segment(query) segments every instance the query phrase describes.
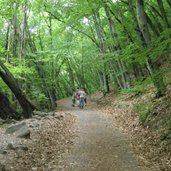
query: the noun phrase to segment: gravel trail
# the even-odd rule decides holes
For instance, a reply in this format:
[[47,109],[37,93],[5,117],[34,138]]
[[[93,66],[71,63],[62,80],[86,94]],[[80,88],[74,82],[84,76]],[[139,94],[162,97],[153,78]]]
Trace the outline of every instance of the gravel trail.
[[67,104],[67,110],[70,109],[77,116],[78,120],[77,126],[78,132],[78,136],[75,140],[73,147],[68,152],[63,154],[62,159],[59,166],[57,170],[70,171],[146,171],[146,169],[142,169],[139,164],[129,142],[128,136],[116,128],[111,126],[111,121],[102,113],[86,109],[81,110],[76,107],[72,108],[69,101]]
[[0,155],[0,160],[5,164],[8,171],[147,171],[147,169],[143,168],[141,163],[138,163],[137,157],[134,153],[127,134],[125,134],[115,126],[114,126],[112,122],[104,113],[86,108],[82,110],[77,107],[71,107],[70,99],[64,99],[59,106],[62,105],[61,110],[65,117],[61,120],[58,119],[58,113],[53,116],[48,116],[38,120],[39,126],[31,130],[31,139],[27,140],[24,142],[28,147],[28,151],[23,152],[12,150],[8,150],[6,155]]

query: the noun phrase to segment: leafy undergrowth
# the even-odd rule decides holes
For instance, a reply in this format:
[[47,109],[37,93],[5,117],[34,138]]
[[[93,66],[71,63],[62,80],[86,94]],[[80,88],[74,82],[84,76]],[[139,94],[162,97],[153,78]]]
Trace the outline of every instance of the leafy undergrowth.
[[20,171],[28,171],[59,170],[58,168],[58,164],[63,153],[69,150],[70,146],[72,146],[74,137],[75,137],[75,130],[71,129],[71,128],[75,122],[75,118],[72,114],[68,112],[64,112],[65,116],[62,120],[56,119],[54,119],[56,118],[51,116],[46,118],[38,122],[42,124],[41,125],[41,126],[34,129],[31,133],[31,139],[25,142],[28,147],[28,151],[24,152],[15,151],[13,152],[15,157],[11,159],[13,160],[7,159],[5,165],[7,166],[7,170]]
[[103,98],[97,100],[97,94],[94,100],[96,99],[98,105],[98,109],[102,110],[106,115],[112,119],[114,125],[118,127],[129,134],[131,138],[132,145],[138,155],[140,160],[149,168],[154,171],[171,171],[171,102],[170,98],[171,94],[171,90],[170,86],[166,96],[156,99],[155,96],[155,90],[151,87],[147,91],[140,95],[137,95],[137,93],[131,93],[123,95],[116,95],[114,92]]

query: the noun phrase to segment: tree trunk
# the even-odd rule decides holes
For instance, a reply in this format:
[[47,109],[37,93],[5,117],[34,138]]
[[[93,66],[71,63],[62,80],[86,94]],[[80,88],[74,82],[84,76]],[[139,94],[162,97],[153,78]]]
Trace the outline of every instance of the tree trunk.
[[12,22],[13,26],[13,50],[12,48],[13,53],[13,57],[17,57],[17,47],[18,43],[17,28],[17,8],[18,8],[15,2],[14,4],[14,13]]
[[147,21],[151,29],[156,36],[160,36],[160,34],[155,26],[148,15],[146,14],[145,13],[147,20]]
[[171,9],[171,0],[167,0],[168,3]]
[[48,94],[51,105],[51,109],[53,110],[56,109],[57,106],[56,105],[55,99],[56,101],[55,97],[54,99],[53,91],[49,89],[47,90],[48,92]]
[[143,35],[143,37],[145,41],[146,44],[149,44],[150,40],[150,36],[147,25],[147,20],[146,15],[144,9],[144,4],[143,0],[137,0],[137,15],[139,27]]
[[103,82],[103,73],[101,71],[99,72],[98,73],[100,84],[100,91],[104,92],[103,91],[104,87]]
[[72,91],[73,90],[75,90],[75,84],[74,73],[70,63],[70,60],[67,58],[66,60],[68,68],[69,77],[71,84]]
[[28,0],[25,0],[25,3],[23,7],[23,16],[21,28],[20,44],[19,58],[22,59],[20,58],[25,58],[26,52],[26,32],[27,18],[27,10]]
[[11,90],[14,94],[16,98],[19,102],[19,103],[21,106],[23,111],[22,111],[24,118],[28,118],[32,117],[33,111],[36,107],[28,100],[22,92],[17,82],[13,76],[10,72],[1,61],[0,63],[0,68],[1,66],[0,72],[0,76],[7,85]]
[[[95,13],[93,10],[93,19],[97,35],[99,43],[98,42],[99,46],[99,51],[101,55],[102,53],[102,55],[106,53],[104,36],[104,32],[102,26],[101,28],[101,23],[99,13]],[[103,89],[105,94],[108,93],[109,93],[109,88],[108,77],[106,73],[106,63],[103,64],[103,69],[101,71],[103,74],[102,73],[103,77]]]
[[96,33],[98,38],[99,50],[102,52],[100,53],[105,53],[105,48],[104,37],[104,33],[100,25],[100,21],[99,12],[97,15],[94,11],[93,14],[93,19],[96,31]]
[[20,119],[20,116],[18,112],[12,107],[10,102],[6,95],[2,92],[0,92],[0,118],[4,119],[11,118],[16,119],[16,120]]
[[103,82],[103,93],[105,97],[107,93],[108,94],[110,91],[109,84],[109,80],[108,76],[107,71],[106,71],[108,66],[107,66],[106,62],[103,66],[102,71],[101,69],[102,73],[102,76],[103,80],[102,78]]
[[134,22],[133,25],[134,23],[134,27],[137,34],[138,40],[138,42],[139,40],[142,45],[143,47],[144,45],[144,38],[140,29],[136,15],[133,4],[133,0],[128,0],[128,5],[130,13]]
[[49,26],[48,24],[50,38],[50,44],[49,42],[50,46],[50,49],[53,49],[53,41],[52,28],[52,19],[50,15],[49,20]]
[[[114,23],[111,16],[111,12],[108,6],[107,5],[105,0],[102,0],[103,2],[104,7],[106,15],[108,19],[108,23],[110,32],[112,38],[113,44],[115,44],[117,48],[116,50],[122,49],[121,48],[121,47],[119,43],[117,38],[117,34],[114,26]],[[123,62],[124,61],[118,60],[117,61],[118,65],[120,69],[120,74],[122,75],[122,79],[124,86],[124,88],[129,88],[129,81],[128,77],[129,77],[127,73],[126,68]],[[112,47],[112,51],[115,51],[115,49],[116,48]],[[119,21],[120,23],[120,20]],[[124,28],[125,30],[125,27]],[[129,38],[129,35],[128,36]]]
[[151,15],[154,21],[158,27],[155,29],[158,29],[160,33],[163,32],[163,28],[158,18],[158,16],[157,18],[155,14],[153,14],[152,10],[151,12]]
[[[152,80],[154,84],[157,89],[157,96],[159,97],[165,94],[166,88],[165,83],[164,85],[163,77],[159,68],[157,64],[157,62],[153,63],[152,64],[151,58],[150,60],[147,56],[146,61],[147,61],[146,64],[149,68],[148,69],[150,73],[151,71]],[[144,38],[146,46],[150,43],[150,36],[147,25],[147,19],[145,14],[144,5],[144,1],[142,0],[137,0],[137,14],[139,25],[140,28]]]
[[121,82],[121,79],[119,79],[118,73],[116,65],[116,61],[115,64],[112,60],[109,64],[110,64],[110,67],[114,76],[114,80],[116,80],[116,83],[119,88],[122,89],[124,88]]
[[165,27],[170,28],[170,24],[169,24],[165,10],[163,4],[162,0],[157,0],[158,5],[160,10],[160,12],[162,16],[162,17]]
[[53,98],[53,94],[48,85],[46,81],[44,69],[43,71],[43,67],[41,63],[34,63],[36,64],[36,68],[39,76],[42,80],[45,93],[47,95],[50,106],[50,109],[55,109],[56,108],[56,104],[54,99]]
[[9,23],[7,28],[6,39],[6,44],[5,48],[6,52],[6,60],[7,64],[9,61],[9,57],[10,53],[9,54],[10,48],[10,44],[11,36],[10,38],[11,33],[10,35],[11,26],[11,23]]

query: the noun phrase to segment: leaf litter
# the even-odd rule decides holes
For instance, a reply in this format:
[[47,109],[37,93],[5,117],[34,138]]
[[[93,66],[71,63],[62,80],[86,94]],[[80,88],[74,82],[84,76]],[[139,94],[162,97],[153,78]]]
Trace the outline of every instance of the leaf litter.
[[[49,171],[56,170],[60,158],[62,154],[63,153],[67,151],[71,147],[73,143],[73,139],[75,138],[76,131],[73,127],[73,125],[76,121],[76,117],[72,114],[70,112],[64,111],[66,112],[58,112],[54,113],[57,115],[64,116],[63,119],[59,119],[59,117],[52,116],[48,116],[44,117],[43,118],[38,120],[39,126],[33,127],[31,130],[31,138],[27,140],[22,140],[24,144],[26,144],[28,148],[28,151],[21,151],[15,150],[8,151],[8,155],[7,153],[3,158],[3,164],[5,164],[6,168],[6,170],[19,171]],[[30,119],[31,121],[34,119]],[[30,121],[27,122],[30,123]]]
[[[97,107],[96,108],[104,113],[112,120],[113,126],[119,128],[130,135],[130,140],[135,152],[139,156],[138,159],[144,166],[148,167],[152,171],[171,171],[171,144],[165,140],[161,141],[161,135],[166,131],[166,127],[161,125],[161,121],[166,114],[166,110],[171,111],[171,104],[168,105],[168,99],[170,99],[169,94],[159,99],[154,98],[155,95],[154,90],[150,89],[148,92],[140,96],[137,96],[130,94],[117,97],[117,95],[113,92],[104,98],[98,98],[101,97],[97,94],[92,97],[92,101],[97,103],[92,105]],[[142,126],[139,121],[139,117],[137,113],[133,110],[135,105],[142,102],[146,104],[151,103],[153,107],[151,113],[158,116],[152,118],[148,121],[149,125]],[[153,127],[151,126],[153,124]]]

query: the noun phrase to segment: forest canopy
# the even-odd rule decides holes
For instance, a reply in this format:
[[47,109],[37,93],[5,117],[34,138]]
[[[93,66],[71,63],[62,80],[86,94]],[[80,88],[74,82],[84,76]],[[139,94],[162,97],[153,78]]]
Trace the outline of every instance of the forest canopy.
[[157,98],[165,94],[170,81],[167,75],[170,71],[171,31],[171,0],[85,0],[13,0],[0,0],[0,78],[0,96],[3,100],[1,102],[0,113],[4,118],[8,117],[7,113],[13,113],[15,118],[20,117],[21,108],[24,117],[31,117],[33,110],[56,109],[56,100],[70,96],[77,87],[82,87],[88,93],[92,93],[99,90],[105,95],[109,92],[111,88],[119,91],[126,90],[141,93],[147,84],[151,84],[155,87]]

